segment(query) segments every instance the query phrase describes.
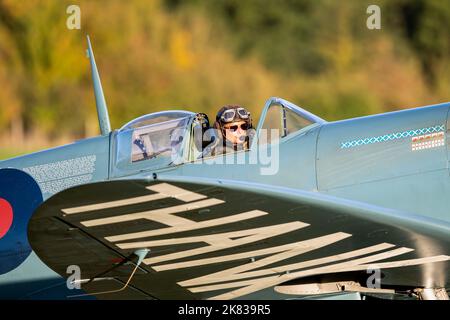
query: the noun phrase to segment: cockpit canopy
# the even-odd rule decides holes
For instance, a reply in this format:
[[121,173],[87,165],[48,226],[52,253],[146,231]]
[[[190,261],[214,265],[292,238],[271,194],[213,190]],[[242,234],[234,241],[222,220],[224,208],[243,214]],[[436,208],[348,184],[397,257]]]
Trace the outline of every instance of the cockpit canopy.
[[261,144],[272,143],[275,141],[282,141],[308,130],[316,126],[326,122],[326,121],[317,116],[290,102],[280,98],[273,97],[267,101],[260,118],[257,129],[258,143]]
[[136,172],[136,170],[158,169],[183,162],[183,152],[189,136],[189,125],[195,113],[184,111],[164,111],[143,116],[131,121],[123,126],[116,135],[116,150],[117,154],[116,159],[115,170],[119,170],[118,175],[123,175],[127,172]]
[[[114,146],[115,154],[113,169],[113,176],[123,176],[143,171],[160,169],[185,162],[194,161],[202,157],[202,150],[207,142],[214,141],[211,136],[211,141],[197,141],[199,137],[195,134],[199,127],[202,132],[199,136],[204,139],[209,134],[203,134],[209,126],[206,115],[185,111],[175,110],[154,113],[142,116],[127,123],[116,133]],[[326,121],[285,100],[278,98],[271,98],[267,102],[262,112],[255,136],[259,144],[269,144],[287,139],[318,125]],[[267,131],[271,131],[272,136],[263,136]],[[201,120],[206,116],[206,122]]]
[[155,124],[161,123],[167,121],[191,117],[196,114],[188,111],[178,110],[172,111],[163,111],[145,115],[135,119],[122,126],[121,131],[129,129],[134,129],[144,127]]

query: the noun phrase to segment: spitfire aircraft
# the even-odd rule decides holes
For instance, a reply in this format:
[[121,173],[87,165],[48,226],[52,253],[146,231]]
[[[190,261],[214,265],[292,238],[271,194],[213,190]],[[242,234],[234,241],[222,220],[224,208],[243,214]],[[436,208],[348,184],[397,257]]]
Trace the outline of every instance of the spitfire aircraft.
[[0,299],[355,299],[376,298],[399,299],[447,299],[450,286],[450,196],[449,102],[435,105],[333,122],[328,122],[283,99],[270,97],[263,109],[249,149],[215,156],[205,156],[204,151],[215,138],[207,135],[210,125],[204,114],[178,110],[158,112],[140,117],[115,130],[111,130],[106,103],[89,38],[88,49],[101,135],[54,148],[0,162]]

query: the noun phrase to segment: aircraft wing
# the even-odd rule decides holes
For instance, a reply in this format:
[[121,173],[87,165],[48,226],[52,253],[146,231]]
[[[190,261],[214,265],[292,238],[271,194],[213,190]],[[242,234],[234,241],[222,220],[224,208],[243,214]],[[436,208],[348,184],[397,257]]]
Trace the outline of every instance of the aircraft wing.
[[[160,175],[157,180],[120,180],[83,185],[62,191],[49,199],[39,207],[29,222],[28,235],[32,247],[41,260],[63,277],[73,279],[74,266],[80,270],[81,288],[101,299],[232,299],[236,298],[257,299],[284,299],[319,293],[317,283],[335,283],[358,280],[365,287],[372,270],[380,270],[382,287],[450,287],[449,259],[450,249],[450,224],[416,215],[325,195],[320,193],[252,183],[211,179],[166,176]],[[145,248],[150,250],[134,273],[128,285],[124,288],[136,266],[137,257],[132,253]]]

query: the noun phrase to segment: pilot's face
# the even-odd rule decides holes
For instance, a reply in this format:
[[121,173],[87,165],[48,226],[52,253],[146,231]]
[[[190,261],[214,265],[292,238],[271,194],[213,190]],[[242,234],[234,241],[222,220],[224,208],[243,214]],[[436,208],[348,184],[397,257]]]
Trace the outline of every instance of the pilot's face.
[[224,126],[226,139],[230,141],[231,143],[236,144],[241,144],[245,142],[245,139],[247,135],[247,131],[248,127],[247,123],[244,121],[238,121],[233,123],[225,124]]

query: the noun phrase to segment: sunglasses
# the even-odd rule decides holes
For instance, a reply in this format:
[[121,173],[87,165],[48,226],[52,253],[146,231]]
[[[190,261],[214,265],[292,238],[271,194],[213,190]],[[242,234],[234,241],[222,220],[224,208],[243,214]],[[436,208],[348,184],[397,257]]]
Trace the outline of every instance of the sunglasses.
[[249,126],[247,123],[244,123],[239,125],[234,125],[227,127],[225,127],[226,130],[237,131],[239,127],[242,130],[247,130]]
[[230,109],[225,111],[221,116],[221,120],[224,122],[232,122],[236,116],[236,113],[238,117],[242,119],[248,119],[249,117],[249,113],[243,108],[238,108],[236,109]]

